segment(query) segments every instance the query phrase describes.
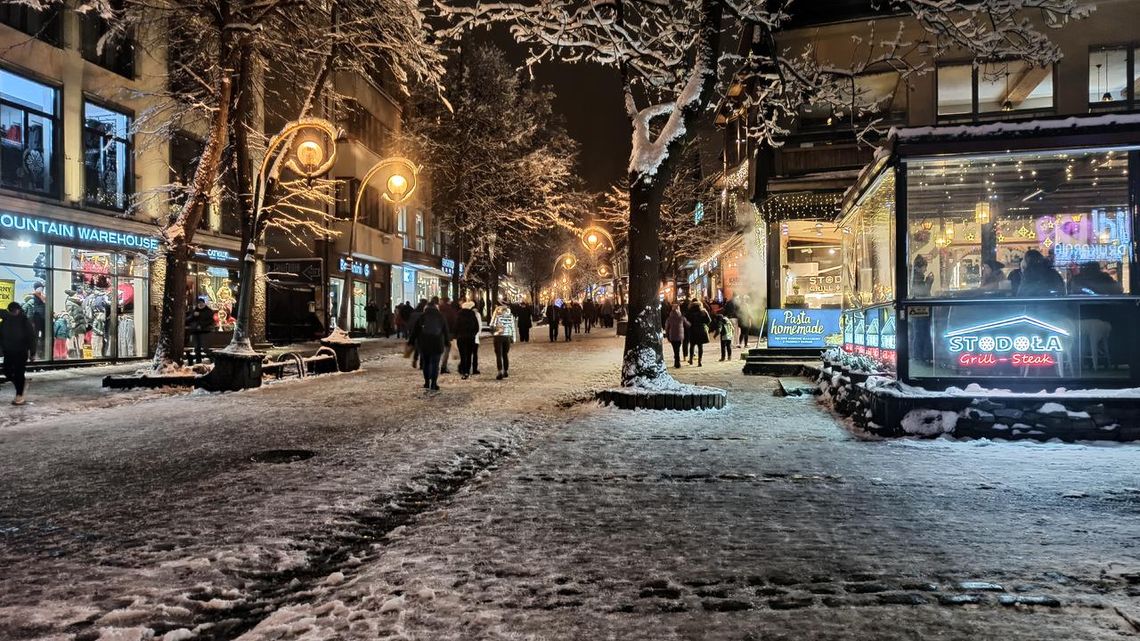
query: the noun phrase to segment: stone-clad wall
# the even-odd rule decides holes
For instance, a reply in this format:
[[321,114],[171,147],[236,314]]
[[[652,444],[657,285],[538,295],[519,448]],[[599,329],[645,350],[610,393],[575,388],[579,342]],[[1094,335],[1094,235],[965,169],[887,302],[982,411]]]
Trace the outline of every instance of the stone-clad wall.
[[850,419],[855,428],[881,437],[924,436],[932,437],[944,434],[964,438],[1017,439],[1079,441],[1140,441],[1140,398],[1125,396],[1104,398],[1082,397],[1078,395],[1038,397],[1009,395],[974,398],[958,395],[900,396],[866,386],[868,374],[849,371],[839,364],[825,362],[817,381],[822,401],[827,403],[838,413]]

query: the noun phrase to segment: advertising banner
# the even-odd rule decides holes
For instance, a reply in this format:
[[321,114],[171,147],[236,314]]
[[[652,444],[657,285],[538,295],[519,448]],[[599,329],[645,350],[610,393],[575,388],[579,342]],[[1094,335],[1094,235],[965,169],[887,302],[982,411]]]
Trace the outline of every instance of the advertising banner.
[[768,313],[768,346],[787,348],[821,348],[841,345],[842,339],[840,318],[841,309],[770,309]]

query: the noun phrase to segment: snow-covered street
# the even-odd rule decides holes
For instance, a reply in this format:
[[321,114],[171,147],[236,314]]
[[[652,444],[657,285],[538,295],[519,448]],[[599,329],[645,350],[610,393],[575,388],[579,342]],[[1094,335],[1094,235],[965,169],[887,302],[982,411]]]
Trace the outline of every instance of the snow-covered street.
[[616,381],[620,343],[607,332],[564,343],[515,345],[510,379],[497,383],[490,346],[481,349],[482,375],[467,381],[444,375],[440,394],[430,394],[393,342],[369,343],[362,373],[279,383],[239,394],[95,393],[74,411],[46,411],[3,422],[0,432],[0,634],[4,640],[371,639],[473,640],[482,639],[716,639],[1113,639],[1133,636],[1140,627],[1140,559],[1137,555],[1140,447],[951,441],[859,441],[812,398],[774,398],[775,379],[741,377],[739,361],[681,369],[678,379],[729,389],[728,409],[697,413],[623,412],[589,403],[589,390]]

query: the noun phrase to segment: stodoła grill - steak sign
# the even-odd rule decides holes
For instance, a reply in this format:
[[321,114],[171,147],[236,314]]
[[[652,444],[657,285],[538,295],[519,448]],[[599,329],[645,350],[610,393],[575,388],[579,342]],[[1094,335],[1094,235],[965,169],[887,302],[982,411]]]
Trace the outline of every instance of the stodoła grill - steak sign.
[[1065,351],[1065,340],[1071,335],[1068,330],[1025,315],[1021,315],[1013,318],[980,324],[952,331],[945,334],[949,351],[956,355],[957,364],[962,367],[991,368],[1006,365],[1017,367],[1052,367],[1058,365],[1058,357]]

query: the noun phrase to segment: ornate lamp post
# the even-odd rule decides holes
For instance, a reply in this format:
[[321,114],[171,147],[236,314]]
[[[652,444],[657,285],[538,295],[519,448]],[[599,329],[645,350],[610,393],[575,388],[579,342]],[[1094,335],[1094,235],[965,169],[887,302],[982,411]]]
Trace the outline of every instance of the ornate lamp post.
[[350,225],[348,250],[344,275],[344,290],[341,297],[341,308],[339,312],[339,325],[345,329],[341,330],[334,321],[330,337],[342,331],[346,332],[351,330],[350,314],[354,306],[353,273],[355,242],[355,234],[360,210],[364,197],[366,187],[377,178],[383,179],[384,188],[382,199],[386,202],[397,204],[404,202],[413,195],[418,186],[418,175],[420,167],[407,158],[399,157],[388,157],[379,161],[372,166],[361,181],[353,208],[353,215]]
[[270,185],[278,179],[283,168],[305,178],[312,179],[326,174],[332,167],[335,161],[338,131],[332,123],[320,118],[305,118],[287,123],[282,130],[271,139],[261,162],[254,187],[253,216],[250,227],[250,236],[241,264],[238,296],[233,337],[227,352],[238,354],[252,354],[249,326],[253,296],[253,284],[258,241],[265,228],[264,206]]
[[217,391],[246,389],[261,386],[261,355],[253,350],[250,339],[250,320],[252,311],[257,247],[268,222],[265,212],[265,202],[271,186],[280,177],[282,170],[286,169],[303,178],[312,179],[326,174],[334,164],[338,131],[332,123],[320,118],[305,118],[287,123],[269,142],[255,177],[252,214],[241,264],[233,335],[229,346],[213,353],[214,366],[204,383],[206,388]]

